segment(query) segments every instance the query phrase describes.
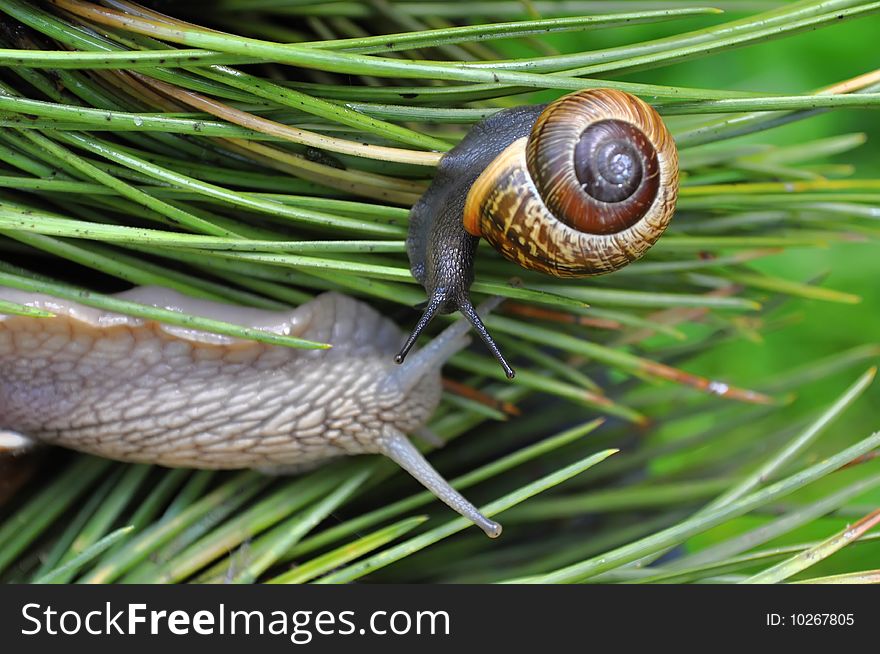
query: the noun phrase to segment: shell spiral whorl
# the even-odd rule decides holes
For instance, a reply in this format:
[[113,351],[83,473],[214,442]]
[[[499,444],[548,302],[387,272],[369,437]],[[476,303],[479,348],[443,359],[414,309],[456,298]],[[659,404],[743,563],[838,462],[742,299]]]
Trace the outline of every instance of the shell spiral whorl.
[[569,94],[549,105],[539,116],[528,137],[515,141],[486,168],[470,189],[465,206],[464,225],[471,234],[483,236],[506,257],[524,267],[561,277],[573,277],[609,273],[642,256],[664,231],[674,211],[678,187],[678,158],[673,139],[655,110],[635,96],[611,89],[592,89]]

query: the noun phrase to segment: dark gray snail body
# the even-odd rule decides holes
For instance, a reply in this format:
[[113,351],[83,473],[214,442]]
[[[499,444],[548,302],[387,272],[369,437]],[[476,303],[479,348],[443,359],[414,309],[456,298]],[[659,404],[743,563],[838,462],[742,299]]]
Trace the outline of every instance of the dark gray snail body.
[[456,322],[399,368],[391,360],[402,334],[395,324],[364,303],[337,293],[327,293],[293,310],[281,312],[260,311],[189,298],[167,290],[146,287],[120,294],[124,299],[332,344],[328,350],[299,350],[205,333],[102,311],[47,296],[0,288],[0,299],[43,309],[56,315],[51,318],[0,315],[0,428],[45,442],[119,460],[198,468],[255,468],[271,471],[299,468],[341,455],[380,453],[392,458],[447,504],[495,537],[501,526],[488,519],[443,480],[405,436],[422,428],[440,401],[442,363],[467,344],[467,322]]
[[407,247],[412,274],[427,290],[428,299],[424,313],[395,359],[400,363],[435,314],[461,311],[511,378],[514,374],[480,319],[469,298],[476,247],[481,234],[505,257],[526,268],[561,277],[577,277],[611,272],[642,256],[664,231],[674,211],[678,187],[678,163],[674,141],[657,113],[648,104],[626,93],[608,89],[591,89],[570,94],[548,105],[527,106],[500,111],[477,125],[442,159],[432,185],[411,210]]

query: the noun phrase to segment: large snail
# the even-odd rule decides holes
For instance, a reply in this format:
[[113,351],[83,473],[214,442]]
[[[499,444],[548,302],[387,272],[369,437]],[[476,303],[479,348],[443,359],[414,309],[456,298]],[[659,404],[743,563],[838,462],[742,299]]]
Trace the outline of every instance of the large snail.
[[674,213],[678,187],[678,158],[673,139],[655,110],[643,101],[622,91],[607,89],[577,91],[548,105],[518,107],[501,111],[478,124],[441,161],[433,183],[411,211],[407,248],[413,275],[425,288],[429,297],[423,315],[395,359],[400,364],[416,340],[437,313],[462,312],[511,378],[514,374],[469,299],[477,240],[482,234],[503,256],[526,268],[561,277],[596,275],[616,270],[643,255],[660,237]]
[[366,304],[338,293],[327,293],[291,311],[271,312],[194,299],[157,287],[141,287],[115,296],[127,300],[332,344],[327,350],[302,350],[200,332],[100,310],[52,297],[1,288],[0,299],[49,311],[54,317],[0,316],[0,448],[21,449],[26,437],[114,459],[192,468],[255,468],[270,472],[287,472],[340,455],[382,453],[398,463],[444,502],[495,538],[502,530],[449,485],[410,442],[405,433],[419,433],[441,399],[440,369],[444,362],[467,344],[468,322],[459,320],[415,354],[405,367],[393,365],[391,358],[403,334],[397,326]]

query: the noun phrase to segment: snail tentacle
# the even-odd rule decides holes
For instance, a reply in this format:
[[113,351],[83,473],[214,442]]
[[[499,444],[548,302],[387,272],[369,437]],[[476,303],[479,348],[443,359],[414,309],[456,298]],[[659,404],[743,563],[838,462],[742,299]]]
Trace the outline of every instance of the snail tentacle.
[[502,367],[508,380],[515,378],[515,372],[505,359],[498,346],[487,330],[478,313],[468,298],[464,298],[467,300],[459,305],[458,309],[471,324],[478,335]]
[[[451,301],[455,309],[465,317],[480,338],[499,362],[504,370],[507,377],[512,380],[516,373],[507,362],[479,315],[489,313],[502,302],[504,298],[496,297],[490,298],[481,304],[479,309],[475,309],[468,295],[464,293],[459,295]],[[395,358],[395,363],[402,363],[422,332],[442,308],[451,302],[441,289],[430,298],[422,316]],[[463,335],[468,328],[465,322],[456,322],[418,352],[416,356],[419,361],[403,369],[404,372],[413,369],[425,368],[424,358],[436,356],[444,362],[464,346],[459,344],[454,351],[447,354],[441,354],[441,349],[447,347],[444,343],[460,330]]]
[[[394,370],[386,377],[385,385],[394,385],[401,389],[408,389],[418,383],[427,370],[439,369],[445,362],[469,343],[468,326],[465,321],[456,321],[414,354],[409,365]],[[424,326],[416,328],[409,338],[400,353],[396,354],[395,361],[400,364],[415,342],[418,335],[436,313],[435,308],[427,318],[423,317]]]
[[381,453],[393,460],[433,493],[437,497],[451,508],[478,526],[492,539],[500,536],[502,529],[500,524],[486,517],[447,482],[430,464],[403,434],[393,428],[388,427],[379,443]]
[[418,338],[425,329],[439,312],[443,299],[435,294],[428,301],[422,315],[398,353],[395,357],[395,362],[399,364],[403,363],[407,355],[415,344]]

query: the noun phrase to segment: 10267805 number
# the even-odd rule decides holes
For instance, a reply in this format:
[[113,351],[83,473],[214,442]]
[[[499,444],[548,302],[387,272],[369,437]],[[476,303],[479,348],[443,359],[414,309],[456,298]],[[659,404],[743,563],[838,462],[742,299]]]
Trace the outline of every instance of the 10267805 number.
[[777,613],[769,613],[765,615],[766,626],[796,626],[800,627],[819,626],[852,626],[855,622],[854,613],[793,613],[785,615]]
[[791,626],[849,626],[854,624],[854,615],[851,613],[794,613],[790,615]]

